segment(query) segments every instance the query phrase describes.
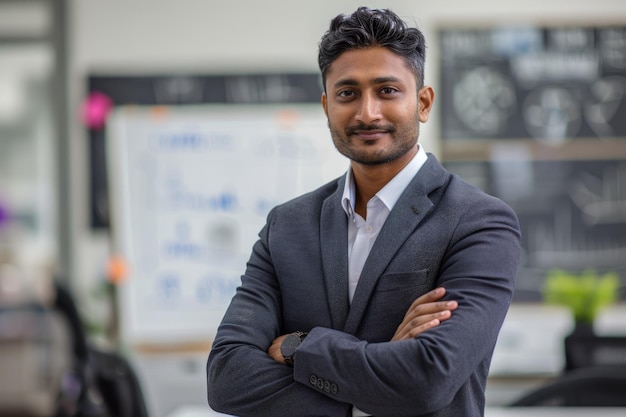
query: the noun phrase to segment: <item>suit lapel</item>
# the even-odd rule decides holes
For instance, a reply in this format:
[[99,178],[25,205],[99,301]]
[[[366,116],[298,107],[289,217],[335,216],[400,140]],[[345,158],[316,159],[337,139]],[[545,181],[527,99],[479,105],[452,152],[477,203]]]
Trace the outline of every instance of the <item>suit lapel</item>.
[[320,239],[324,276],[331,319],[335,329],[343,329],[348,314],[349,307],[348,286],[348,270],[347,217],[341,205],[341,201],[346,175],[338,182],[337,191],[324,201],[321,212]]
[[434,206],[428,195],[435,189],[443,185],[449,175],[431,154],[429,159],[414,178],[398,200],[382,228],[366,261],[354,295],[344,331],[352,334],[356,333],[378,279],[384,272],[393,257]]

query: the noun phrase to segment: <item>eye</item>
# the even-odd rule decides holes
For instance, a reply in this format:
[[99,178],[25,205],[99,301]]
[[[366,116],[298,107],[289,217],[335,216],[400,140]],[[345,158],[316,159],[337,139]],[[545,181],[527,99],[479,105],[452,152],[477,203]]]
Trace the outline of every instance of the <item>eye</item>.
[[384,87],[379,90],[382,95],[392,95],[400,91],[397,88],[393,87]]
[[337,92],[336,96],[338,101],[344,101],[346,102],[351,100],[356,96],[356,92],[353,90],[349,89],[345,89]]

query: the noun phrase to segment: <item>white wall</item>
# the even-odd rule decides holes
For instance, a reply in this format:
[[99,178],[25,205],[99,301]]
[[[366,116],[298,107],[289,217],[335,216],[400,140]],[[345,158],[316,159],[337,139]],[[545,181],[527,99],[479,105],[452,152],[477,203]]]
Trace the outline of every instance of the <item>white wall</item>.
[[[437,47],[436,31],[439,26],[454,23],[470,24],[517,23],[543,24],[562,23],[626,23],[626,3],[622,0],[535,0],[513,1],[489,0],[450,0],[446,1],[400,0],[376,1],[328,0],[303,1],[283,0],[248,1],[244,0],[70,0],[70,76],[72,113],[71,128],[71,151],[73,254],[72,275],[86,292],[101,276],[110,249],[107,233],[92,231],[89,226],[87,138],[76,117],[84,90],[86,77],[91,73],[161,73],[172,72],[241,73],[265,71],[317,71],[316,63],[317,43],[332,17],[341,12],[349,12],[363,4],[373,7],[388,7],[405,17],[416,22],[425,33],[429,45],[426,81],[436,87],[438,82],[436,75]],[[422,130],[421,140],[429,151],[438,152],[437,109],[430,121]]]

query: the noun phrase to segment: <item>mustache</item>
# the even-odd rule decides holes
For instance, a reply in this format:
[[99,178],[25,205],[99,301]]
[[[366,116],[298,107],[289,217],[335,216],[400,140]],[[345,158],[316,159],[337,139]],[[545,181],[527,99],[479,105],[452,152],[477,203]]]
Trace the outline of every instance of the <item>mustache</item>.
[[359,123],[358,125],[346,127],[345,132],[347,136],[352,135],[359,131],[383,131],[387,133],[394,133],[396,129],[391,125],[385,125],[369,124]]

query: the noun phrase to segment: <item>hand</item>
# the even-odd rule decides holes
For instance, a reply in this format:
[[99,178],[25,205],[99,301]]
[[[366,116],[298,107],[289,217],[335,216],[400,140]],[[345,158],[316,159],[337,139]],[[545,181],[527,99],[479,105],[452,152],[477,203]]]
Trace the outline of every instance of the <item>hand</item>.
[[282,335],[278,337],[273,341],[268,349],[268,354],[277,362],[283,364],[285,364],[285,362],[281,352],[281,345],[283,340],[284,340],[287,335]]
[[458,306],[457,301],[439,301],[445,294],[445,289],[440,287],[421,296],[414,301],[408,310],[402,322],[398,327],[391,341],[395,341],[415,338],[422,333],[437,326],[442,322],[450,318],[453,312]]

